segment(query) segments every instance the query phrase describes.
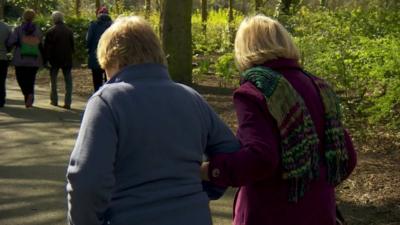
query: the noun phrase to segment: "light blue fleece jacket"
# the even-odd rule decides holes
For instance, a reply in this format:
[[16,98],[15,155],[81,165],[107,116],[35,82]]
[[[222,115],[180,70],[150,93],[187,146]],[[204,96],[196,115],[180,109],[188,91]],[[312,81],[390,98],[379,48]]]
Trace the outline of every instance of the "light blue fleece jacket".
[[68,213],[69,224],[80,225],[99,225],[103,224],[128,225],[134,224],[147,225],[211,225],[211,218],[208,204],[209,200],[201,185],[200,170],[203,154],[207,155],[239,149],[239,143],[230,130],[197,92],[187,86],[175,83],[169,78],[167,70],[164,66],[156,64],[144,64],[126,67],[114,77],[96,93],[92,96],[87,105],[75,147],[72,153],[67,173]]

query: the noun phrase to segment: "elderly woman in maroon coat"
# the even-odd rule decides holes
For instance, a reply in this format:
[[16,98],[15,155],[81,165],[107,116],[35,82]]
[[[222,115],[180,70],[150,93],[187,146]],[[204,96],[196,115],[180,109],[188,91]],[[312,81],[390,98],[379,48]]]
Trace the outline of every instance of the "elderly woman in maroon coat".
[[280,23],[261,14],[244,20],[240,26],[235,41],[235,55],[238,67],[241,72],[241,85],[234,93],[234,102],[239,124],[237,135],[242,145],[241,151],[230,154],[220,154],[211,158],[209,163],[202,164],[202,177],[218,185],[240,187],[236,195],[234,207],[234,225],[336,225],[335,187],[349,176],[356,164],[356,155],[351,139],[342,124],[339,103],[331,87],[323,80],[305,72],[299,64],[299,53],[289,34]]

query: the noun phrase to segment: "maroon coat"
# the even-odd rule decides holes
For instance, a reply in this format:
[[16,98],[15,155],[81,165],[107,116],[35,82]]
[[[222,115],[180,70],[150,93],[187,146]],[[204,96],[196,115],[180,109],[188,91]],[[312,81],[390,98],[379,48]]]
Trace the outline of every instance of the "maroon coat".
[[[239,124],[237,135],[242,145],[241,151],[231,154],[220,154],[210,159],[210,180],[216,184],[227,186],[240,186],[234,205],[234,225],[334,225],[336,216],[335,205],[335,188],[327,182],[326,168],[324,164],[320,163],[320,177],[310,184],[310,188],[297,203],[288,203],[288,182],[281,179],[280,138],[276,122],[268,111],[264,95],[252,84],[246,81],[234,93],[234,102]],[[303,98],[315,125],[319,138],[323,140],[324,126],[324,116],[323,105],[318,92],[310,78],[302,73],[299,66],[295,60],[285,59],[270,60],[265,65],[281,73],[291,84]],[[356,164],[356,154],[350,137],[347,132],[345,138],[349,156],[348,171],[352,171]],[[319,151],[323,153],[322,144],[320,144]]]

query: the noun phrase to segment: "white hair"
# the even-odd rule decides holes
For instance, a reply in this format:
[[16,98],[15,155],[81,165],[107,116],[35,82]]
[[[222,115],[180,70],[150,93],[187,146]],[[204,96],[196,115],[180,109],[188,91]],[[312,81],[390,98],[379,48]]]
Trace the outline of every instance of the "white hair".
[[64,16],[62,12],[58,11],[54,11],[51,16],[54,23],[57,23],[64,22]]

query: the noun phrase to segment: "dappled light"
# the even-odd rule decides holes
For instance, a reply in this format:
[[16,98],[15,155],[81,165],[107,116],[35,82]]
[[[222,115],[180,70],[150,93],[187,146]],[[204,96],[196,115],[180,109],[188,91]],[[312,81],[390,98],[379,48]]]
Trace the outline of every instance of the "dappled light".
[[[335,200],[348,225],[400,225],[400,1],[396,0],[192,0],[26,0],[0,1],[0,225],[68,225],[67,173],[70,157],[76,143],[86,106],[97,90],[104,107],[95,119],[104,116],[116,123],[121,119],[107,101],[122,101],[126,94],[138,87],[121,78],[122,71],[137,64],[156,65],[166,71],[166,79],[189,86],[199,93],[228,127],[224,126],[235,142],[235,132],[265,124],[278,135],[257,139],[239,150],[255,151],[253,160],[267,161],[276,156],[278,169],[269,177],[255,178],[243,186],[260,190],[252,196],[255,200],[275,178],[296,185],[295,192],[307,193],[309,187],[302,189],[304,174],[313,175],[303,163],[309,166],[316,162],[309,152],[297,152],[285,160],[282,152],[285,135],[302,144],[285,142],[291,148],[310,150],[315,145],[304,144],[308,134],[325,144],[332,133],[339,150],[335,151],[336,175],[341,168],[339,157],[349,157],[343,127],[349,132],[357,155],[357,164],[350,176],[337,186],[329,186],[331,192],[324,190],[320,196],[333,196],[329,202],[334,210]],[[284,79],[290,87],[273,100],[289,102],[287,92],[294,90],[296,107],[301,110],[298,117],[284,117],[294,125],[288,128],[304,133],[297,136],[282,128],[278,120],[284,114],[276,116],[267,90],[278,90],[271,81]],[[259,35],[276,28],[276,24],[264,30],[246,30],[241,37],[238,31],[243,21],[256,14],[267,20],[278,21],[288,35],[288,40],[279,32],[259,39],[264,41],[271,36],[274,41],[262,45],[280,46],[266,50],[250,37],[251,46],[245,46],[243,36],[255,33]],[[315,121],[305,122],[309,112],[304,99],[291,81],[294,70],[308,73],[321,100],[313,100],[312,107],[323,107],[320,128]],[[231,183],[224,196],[209,203],[214,225],[231,225],[238,188]],[[126,35],[128,29],[116,32],[115,20],[123,16],[137,16],[146,20],[130,17],[129,26],[138,26],[139,34],[151,34],[139,40],[137,34]],[[255,81],[246,76],[246,72],[255,67],[275,71]],[[324,103],[325,92],[314,79],[314,75],[332,85],[331,102]],[[121,111],[147,101],[152,103],[157,85],[148,88],[144,100],[123,105]],[[108,98],[101,87],[107,83],[111,86],[119,82],[124,84],[116,91],[118,99]],[[221,164],[240,174],[241,170],[234,170],[233,162],[238,162],[237,168],[245,170],[247,157],[239,160],[233,157]],[[299,51],[298,58],[282,54],[290,39]],[[238,118],[241,114],[243,120],[251,120],[256,114],[264,119],[240,126]],[[120,127],[113,125],[106,128],[115,131],[116,145],[120,146]],[[246,142],[239,138],[260,134],[251,129],[246,135],[237,135],[242,145]],[[293,173],[296,180],[287,179],[289,166],[298,168]],[[219,173],[207,173],[208,178],[218,182]],[[322,209],[326,206],[303,205],[303,209]],[[298,84],[300,90],[310,91],[305,81]],[[263,153],[258,152],[254,146],[264,141]],[[201,136],[203,148],[212,134]],[[243,225],[278,225],[261,222],[247,224],[243,220]],[[286,166],[285,162],[298,158],[298,164]],[[152,146],[153,137],[143,137],[147,145]],[[321,154],[320,164],[328,164],[328,158]],[[328,115],[328,105],[335,109],[335,116]],[[128,124],[138,118],[128,118],[120,124]],[[248,212],[242,212],[239,218],[246,219]],[[240,92],[246,81],[250,88]],[[191,163],[201,164],[200,160],[189,159]],[[328,126],[332,132],[323,137]],[[278,152],[273,151],[277,139]],[[124,195],[130,187],[122,187]],[[288,210],[286,216],[290,219],[292,211]],[[282,103],[277,111],[286,109]],[[125,165],[112,171],[120,172]],[[248,62],[251,68],[241,68]],[[255,174],[240,177],[245,180]],[[153,75],[146,71],[142,77]],[[215,125],[203,126],[213,130]],[[234,176],[225,175],[230,182]],[[268,199],[268,205],[277,199]],[[185,155],[176,158],[187,160]],[[307,130],[300,125],[310,125]],[[151,170],[147,175],[155,176]],[[257,61],[259,56],[265,61]],[[94,133],[92,129],[86,135]],[[317,178],[311,182],[320,182]]]

